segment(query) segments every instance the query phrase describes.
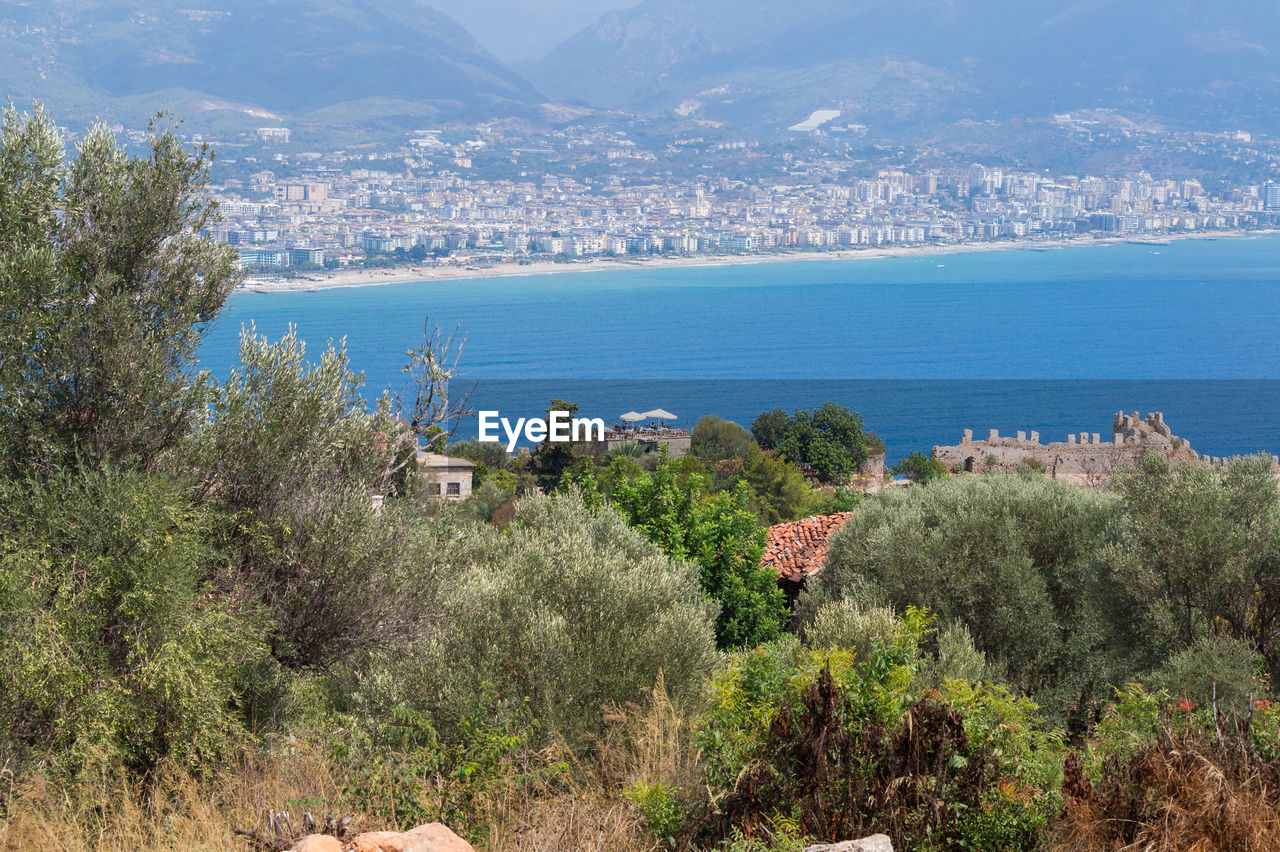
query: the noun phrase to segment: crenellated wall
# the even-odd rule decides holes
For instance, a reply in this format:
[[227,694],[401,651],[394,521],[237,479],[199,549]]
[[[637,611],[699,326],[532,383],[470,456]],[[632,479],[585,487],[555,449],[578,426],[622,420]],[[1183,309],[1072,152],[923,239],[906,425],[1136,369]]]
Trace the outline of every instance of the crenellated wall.
[[[1225,464],[1226,459],[1199,456],[1185,440],[1174,435],[1165,423],[1162,412],[1152,412],[1144,419],[1136,412],[1129,414],[1120,411],[1114,416],[1111,441],[1103,441],[1100,433],[1084,432],[1068,435],[1065,441],[1041,443],[1039,433],[1018,431],[1015,437],[1002,436],[993,428],[984,440],[973,440],[973,429],[965,429],[960,444],[948,447],[934,446],[931,455],[952,469],[979,472],[986,470],[1014,471],[1025,461],[1043,468],[1047,476],[1074,484],[1105,488],[1118,470],[1135,466],[1148,451],[1157,451],[1174,460],[1198,460],[1213,464]],[[1280,458],[1275,464],[1280,471]]]

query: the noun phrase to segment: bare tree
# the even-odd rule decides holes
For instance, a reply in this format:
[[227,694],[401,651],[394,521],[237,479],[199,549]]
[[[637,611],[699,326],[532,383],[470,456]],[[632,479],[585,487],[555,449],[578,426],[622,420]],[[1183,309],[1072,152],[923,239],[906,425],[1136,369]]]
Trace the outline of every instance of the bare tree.
[[454,387],[465,340],[458,329],[446,336],[429,317],[425,321],[422,343],[405,353],[408,359],[402,371],[409,377],[402,391],[392,391],[390,395],[395,411],[406,427],[398,437],[398,445],[384,473],[384,481],[389,481],[409,464],[422,444],[432,446],[453,437],[462,419],[475,413],[469,402],[477,384],[465,387],[455,394]]

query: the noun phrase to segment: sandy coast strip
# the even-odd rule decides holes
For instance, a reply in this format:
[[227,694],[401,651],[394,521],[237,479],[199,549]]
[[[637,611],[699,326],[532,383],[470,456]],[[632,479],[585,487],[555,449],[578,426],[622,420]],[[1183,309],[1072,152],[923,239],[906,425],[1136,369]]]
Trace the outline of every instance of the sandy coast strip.
[[941,256],[965,253],[1016,250],[1038,250],[1167,240],[1236,238],[1277,233],[1269,231],[1213,231],[1140,237],[1094,237],[1036,241],[1012,240],[979,243],[857,248],[812,252],[783,252],[755,255],[656,257],[642,259],[595,257],[559,262],[541,260],[525,263],[506,262],[472,269],[461,267],[414,267],[390,269],[361,269],[312,274],[298,278],[274,280],[248,279],[237,292],[279,292],[316,290],[338,287],[355,287],[391,283],[440,281],[605,271],[743,265],[779,262],[850,260],[923,256]]

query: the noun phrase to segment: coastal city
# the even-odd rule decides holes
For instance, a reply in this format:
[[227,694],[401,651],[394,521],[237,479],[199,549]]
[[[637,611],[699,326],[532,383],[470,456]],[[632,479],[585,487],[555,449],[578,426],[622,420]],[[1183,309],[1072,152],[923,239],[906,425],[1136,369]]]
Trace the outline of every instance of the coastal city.
[[199,0],[9,0],[0,14],[0,589],[0,852],[1280,852],[1280,49],[1280,0],[906,0]]
[[[852,163],[847,149],[831,145],[831,132],[789,147],[743,140],[708,143],[702,138],[671,140],[657,151],[635,144],[624,131],[581,127],[552,131],[532,140],[481,126],[465,134],[419,131],[377,152],[297,152],[287,128],[258,129],[259,155],[230,161],[234,169],[213,187],[224,219],[211,235],[237,247],[248,287],[329,270],[404,268],[410,273],[501,271],[517,265],[670,257],[715,257],[1017,241],[1114,238],[1143,240],[1209,232],[1267,229],[1280,225],[1280,182],[1212,186],[1141,171],[1130,174],[1067,174],[949,161],[926,167],[890,163],[893,151]],[[1280,158],[1256,146],[1248,133],[1233,132],[1180,142],[1234,146],[1274,165]],[[727,156],[752,163],[751,176],[730,178],[714,164]],[[1091,132],[1089,124],[1067,115],[1054,117],[1060,132]]]

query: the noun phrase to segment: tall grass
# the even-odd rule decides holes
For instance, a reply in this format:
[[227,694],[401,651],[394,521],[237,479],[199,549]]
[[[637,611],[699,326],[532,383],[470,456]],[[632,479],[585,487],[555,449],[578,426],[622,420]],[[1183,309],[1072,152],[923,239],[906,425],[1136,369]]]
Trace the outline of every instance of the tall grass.
[[1127,849],[1148,852],[1175,852],[1220,850],[1234,852],[1269,852],[1280,848],[1280,760],[1261,758],[1250,747],[1247,734],[1224,720],[1212,734],[1177,729],[1166,723],[1155,739],[1127,756],[1115,756],[1103,763],[1092,781],[1079,760],[1068,757],[1064,784],[1065,812],[1057,828],[1056,852],[1122,852]]
[[323,814],[340,810],[336,769],[325,760],[323,750],[307,743],[282,743],[267,756],[246,755],[210,780],[202,781],[185,768],[165,763],[146,779],[136,779],[103,763],[71,787],[56,786],[37,778],[15,785],[5,791],[7,806],[0,822],[0,850],[56,849],[71,852],[136,852],[140,850],[246,851],[246,842],[232,833],[235,827],[254,827],[270,809]]
[[[71,787],[58,786],[36,778],[19,783],[0,778],[0,850],[65,850],[69,852],[143,852],[181,849],[196,852],[246,852],[251,848],[233,829],[262,828],[267,812],[289,811],[297,825],[306,811],[317,816],[353,813],[342,793],[346,768],[335,763],[321,739],[282,738],[264,753],[248,754],[207,781],[179,766],[167,763],[143,780],[102,764]],[[511,783],[478,800],[459,831],[474,830],[488,838],[476,848],[517,852],[607,849],[622,852],[652,852],[659,848],[640,809],[624,793],[638,785],[683,784],[697,788],[698,766],[686,715],[671,702],[660,679],[649,702],[607,709],[608,730],[593,748],[576,756],[559,745],[525,754]],[[566,764],[569,771],[549,774],[540,783],[528,784],[532,764]],[[354,812],[354,829],[387,829],[368,814]]]

